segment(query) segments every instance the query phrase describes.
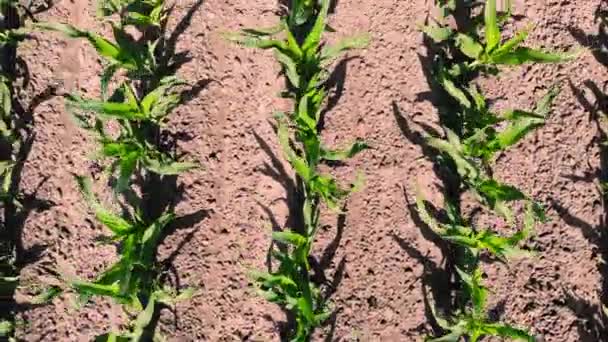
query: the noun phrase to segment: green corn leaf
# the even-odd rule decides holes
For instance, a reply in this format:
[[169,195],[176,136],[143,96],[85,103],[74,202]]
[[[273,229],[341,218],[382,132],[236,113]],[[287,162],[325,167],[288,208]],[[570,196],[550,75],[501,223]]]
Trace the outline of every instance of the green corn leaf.
[[97,284],[88,282],[78,281],[74,281],[70,284],[76,291],[85,295],[104,296],[111,297],[118,300],[122,300],[123,298],[120,294],[120,288],[118,283],[107,285]]
[[312,307],[310,306],[309,301],[302,297],[298,299],[298,311],[305,317],[307,321],[313,323],[314,325],[315,319],[315,315]]
[[119,236],[123,236],[130,233],[135,228],[132,224],[118,216],[107,210],[99,203],[92,191],[92,185],[90,179],[86,177],[75,175],[79,190],[84,198],[94,211],[97,220],[109,229],[115,234]]
[[132,12],[128,12],[125,19],[126,23],[130,25],[141,26],[139,27],[153,26],[160,27],[160,22],[157,21],[158,18],[154,18],[153,16],[148,16],[140,13]]
[[275,35],[281,32],[286,29],[285,21],[281,21],[280,23],[272,27],[266,28],[253,28],[243,29],[242,31],[246,34],[252,36],[256,36],[260,37],[271,36]]
[[140,147],[133,143],[128,141],[123,141],[117,142],[110,140],[104,139],[100,139],[100,143],[102,144],[102,148],[101,152],[103,156],[110,157],[120,157],[125,156],[130,153],[139,151],[143,150]]
[[180,291],[178,295],[175,297],[174,302],[178,302],[191,299],[197,294],[198,290],[198,289],[194,287],[190,287]]
[[303,180],[307,182],[311,179],[312,175],[312,171],[305,160],[297,156],[293,150],[290,145],[289,138],[289,133],[286,124],[279,120],[278,125],[278,132],[279,142],[285,154],[297,173]]
[[194,287],[190,287],[175,293],[177,292],[170,289],[156,290],[153,295],[157,300],[157,302],[161,303],[168,306],[173,305],[179,302],[193,298],[197,293],[198,289]]
[[482,181],[475,185],[475,189],[483,195],[487,199],[491,202],[500,201],[511,201],[522,200],[527,199],[525,195],[515,187],[505,184],[500,183],[493,179],[488,179]]
[[[139,104],[143,112],[149,117],[157,118],[168,114],[169,110],[179,103],[179,96],[169,96],[169,95],[174,87],[185,84],[186,82],[180,81],[176,76],[172,76],[162,79],[159,86],[155,89],[151,91],[143,98]],[[156,107],[162,107],[162,111],[154,110]]]
[[321,62],[330,61],[334,59],[344,52],[349,50],[356,49],[362,49],[366,47],[370,44],[371,40],[371,36],[368,34],[360,35],[342,39],[340,42],[335,45],[327,46],[322,49],[321,54]]
[[[509,224],[513,224],[514,220],[514,218],[513,213],[511,209],[508,205],[506,201],[500,200],[496,200],[490,203],[490,207],[499,215],[506,219],[506,220]],[[486,201],[491,202],[485,198],[484,198]]]
[[43,304],[51,302],[53,299],[57,297],[63,293],[63,291],[60,287],[56,286],[51,286],[35,297],[32,301],[33,304]]
[[[123,296],[136,295],[136,287],[138,286],[139,278],[139,272],[135,272],[135,264],[137,263],[142,264],[140,266],[146,267],[139,258],[138,253],[138,236],[135,234],[131,234],[122,240],[121,249],[121,257],[118,268],[111,267],[110,272],[117,278],[116,283],[119,284],[119,293]],[[104,282],[97,281],[96,284],[108,284],[109,277],[106,278],[106,274],[104,274]],[[119,270],[121,272],[115,272]]]
[[9,87],[9,81],[5,79],[0,79],[0,104],[2,107],[2,113],[1,117],[5,119],[5,120],[9,118],[12,111],[12,98],[11,91]]
[[480,328],[481,332],[485,335],[507,338],[511,340],[519,341],[534,342],[536,341],[535,337],[525,330],[516,328],[508,325],[497,323],[483,323]]
[[69,107],[77,108],[84,111],[91,111],[106,117],[128,120],[137,121],[145,120],[146,118],[145,114],[141,113],[138,107],[128,103],[108,102],[98,101],[85,99],[75,95],[66,95],[67,103]]
[[133,70],[137,68],[137,64],[133,57],[127,54],[117,45],[109,41],[101,36],[91,32],[80,30],[73,26],[68,24],[54,23],[36,23],[35,27],[47,30],[56,31],[62,33],[71,38],[82,38],[87,39],[99,54],[113,62],[118,62],[124,67],[130,70]]
[[[455,144],[445,140],[436,138],[428,138],[427,141],[429,145],[450,156],[456,165],[457,169],[459,175],[466,179],[476,179],[479,177],[480,173],[479,169],[467,159],[463,154],[461,150],[461,146]],[[445,132],[451,132],[448,128]]]
[[87,31],[82,31],[71,25],[53,22],[38,22],[34,23],[34,27],[39,29],[58,32],[62,33],[71,38],[87,38]]
[[451,231],[445,231],[438,235],[441,237],[441,238],[450,242],[475,251],[476,252],[481,249],[479,243],[475,238],[465,235],[461,235],[461,232]]
[[0,161],[0,174],[3,174],[10,173],[15,164],[14,162],[7,160],[4,160]]
[[155,296],[151,296],[148,303],[145,308],[137,317],[134,323],[134,328],[131,340],[133,342],[139,342],[144,334],[145,330],[151,323],[154,315],[156,305],[156,301],[154,297]]
[[194,163],[185,162],[169,161],[160,160],[148,157],[143,159],[143,164],[146,169],[160,175],[178,175],[198,167],[198,164]]
[[350,148],[342,150],[329,150],[321,149],[321,159],[329,161],[340,161],[351,158],[362,151],[370,148],[371,147],[364,142],[359,140],[352,144]]
[[223,34],[224,39],[229,41],[246,47],[255,48],[268,49],[275,48],[283,52],[289,51],[287,44],[285,42],[278,40],[261,38],[247,34],[230,32]]
[[122,156],[119,163],[119,175],[116,183],[115,192],[121,193],[128,189],[129,187],[131,177],[137,169],[137,164],[141,156],[141,152],[131,152],[126,155]]
[[456,85],[446,72],[443,69],[437,76],[437,82],[445,89],[447,93],[459,102],[463,107],[467,108],[471,108],[471,103],[463,90],[456,86]]
[[[136,95],[132,85],[128,84],[129,83],[124,83],[122,88],[126,103],[130,105],[132,108],[136,108],[138,112],[141,112],[140,103],[139,103],[137,95]],[[142,113],[142,117],[146,115]]]
[[471,184],[474,189],[477,193],[487,204],[491,208],[506,219],[509,223],[513,223],[513,215],[511,209],[507,206],[507,202],[527,199],[525,195],[515,187],[500,183],[493,179],[487,179]]
[[495,233],[488,230],[480,232],[476,238],[479,242],[479,247],[486,250],[503,262],[516,258],[530,256],[530,252],[517,247],[517,244],[521,241],[526,238],[527,234],[523,230],[510,237],[504,237],[500,236]]
[[339,187],[336,181],[333,177],[329,176],[316,175],[312,180],[311,178],[309,185],[312,191],[320,195],[323,200],[330,210],[337,212],[341,211],[338,205],[338,201],[342,199],[350,193],[350,190],[345,190]]
[[323,312],[315,314],[315,319],[314,317],[315,323],[316,325],[320,325],[322,324],[330,318],[332,314],[332,312],[328,310],[324,310]]
[[275,292],[272,290],[263,290],[259,288],[255,287],[255,291],[257,295],[272,303],[283,304],[284,302],[284,297],[282,294]]
[[282,65],[284,69],[285,74],[293,87],[298,89],[300,86],[300,76],[299,76],[296,62],[290,58],[290,57],[279,50],[275,50],[275,55],[277,59]]
[[19,28],[17,29],[4,29],[0,34],[0,47],[11,46],[15,46],[21,41],[28,37],[30,32],[29,29],[23,28]]
[[149,116],[153,121],[158,122],[166,117],[175,108],[180,104],[181,98],[179,94],[166,94],[160,98],[160,100],[153,105],[149,114]]
[[97,210],[96,213],[96,217],[100,222],[114,233],[120,236],[128,234],[134,229],[133,225],[127,221],[107,211]]
[[325,30],[326,22],[329,9],[330,1],[328,0],[321,0],[321,8],[316,18],[315,23],[307,37],[306,37],[302,46],[302,51],[305,53],[310,53],[310,51],[316,51],[320,43],[321,38],[322,34]]
[[[314,118],[309,115],[309,95],[304,95],[300,100],[298,104],[298,110],[297,117],[305,126],[302,130],[308,130],[312,131],[316,133],[317,122]],[[314,139],[312,140],[316,141],[319,139]]]
[[436,338],[427,339],[426,342],[457,342],[461,341],[461,337],[465,334],[465,331],[463,327],[458,326],[456,327],[451,327],[451,329],[447,329],[451,332],[443,336]]
[[291,10],[289,16],[290,21],[293,25],[300,26],[306,23],[313,14],[314,6],[313,1],[309,0],[294,0],[291,5]]
[[469,274],[460,269],[461,268],[456,267],[457,272],[465,285],[470,296],[473,304],[474,313],[475,317],[485,317],[485,307],[487,300],[488,295],[487,290],[481,283],[482,277],[482,273],[479,267],[474,270],[472,274]]
[[[123,278],[124,274],[130,271],[132,268],[131,260],[126,260],[122,257],[121,260],[117,262],[103,272],[97,279],[95,283],[99,284],[110,285],[115,283],[119,283]],[[124,243],[127,247],[124,250],[126,254],[134,254],[130,251],[133,249],[135,240],[132,238],[124,239]]]
[[291,279],[285,276],[281,275],[275,275],[268,273],[264,272],[252,271],[251,274],[254,279],[259,282],[264,286],[268,288],[273,288],[271,287],[277,286],[281,289],[297,289],[298,287],[296,283]]
[[514,65],[521,65],[527,63],[556,63],[568,61],[573,59],[577,56],[575,54],[559,53],[550,53],[525,47],[519,47],[512,51],[491,57],[491,62],[495,64]]
[[101,0],[97,2],[97,15],[101,18],[108,16],[110,16],[122,10],[123,6],[123,1],[121,0]]
[[420,27],[421,31],[432,39],[437,43],[440,43],[449,39],[453,35],[454,31],[450,27],[444,26],[438,26],[434,24],[432,25],[425,25]]
[[491,56],[499,56],[503,54],[511,52],[515,49],[523,42],[527,39],[530,29],[531,28],[527,28],[516,33],[514,37],[510,39],[503,44],[492,53]]
[[531,131],[540,126],[544,125],[545,121],[545,117],[540,117],[536,114],[515,110],[508,113],[508,114],[504,116],[509,118],[509,123],[504,129],[496,134],[496,138],[491,147],[497,150],[503,150],[517,143],[518,142]]
[[287,30],[286,28],[287,42],[287,46],[289,50],[290,55],[292,56],[294,60],[300,61],[302,58],[304,54],[297,40],[294,35],[289,28]]
[[417,186],[416,193],[416,200],[417,210],[419,215],[423,222],[439,235],[442,235],[444,231],[439,225],[435,219],[431,216],[427,210],[424,202],[425,200],[419,188]]
[[163,230],[167,228],[175,219],[175,213],[169,212],[164,214],[155,221],[145,230],[141,241],[142,247],[142,260],[147,263],[152,263],[154,255],[158,246]]
[[457,33],[455,43],[462,53],[463,53],[469,58],[477,60],[482,54],[484,50],[483,46],[477,42],[471,37],[461,33]]
[[8,337],[13,334],[14,327],[13,323],[9,321],[0,321],[0,337]]
[[126,336],[119,335],[115,333],[107,333],[102,335],[96,336],[94,341],[97,342],[129,342],[130,338]]
[[496,0],[486,0],[484,15],[486,33],[486,52],[490,53],[500,44],[501,36],[497,20]]
[[293,245],[297,247],[301,246],[307,243],[307,238],[297,233],[290,231],[284,231],[280,232],[272,232],[272,239],[276,241],[284,243]]

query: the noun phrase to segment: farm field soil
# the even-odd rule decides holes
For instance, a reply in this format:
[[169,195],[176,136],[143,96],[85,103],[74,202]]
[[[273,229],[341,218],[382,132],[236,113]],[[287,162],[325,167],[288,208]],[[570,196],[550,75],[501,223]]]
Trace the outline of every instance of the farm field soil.
[[[289,175],[272,126],[272,112],[289,108],[277,95],[284,82],[272,53],[234,46],[222,39],[222,32],[248,27],[272,26],[277,21],[277,0],[177,0],[169,25],[176,30],[177,52],[187,52],[190,59],[178,72],[179,76],[200,88],[171,115],[170,129],[180,137],[178,148],[204,167],[180,175],[184,192],[176,212],[189,217],[184,227],[170,236],[161,248],[162,258],[171,258],[179,285],[199,287],[198,295],[162,316],[161,329],[175,341],[277,341],[285,317],[279,308],[254,295],[246,272],[253,268],[264,268],[273,225],[285,226],[288,214],[286,202]],[[337,66],[337,86],[331,98],[339,99],[326,118],[324,140],[331,146],[345,146],[359,136],[374,147],[335,171],[342,180],[352,179],[359,170],[365,175],[365,187],[349,198],[344,216],[325,215],[315,255],[325,269],[323,277],[336,288],[331,300],[338,314],[314,340],[359,341],[421,341],[432,331],[425,313],[424,290],[425,280],[441,281],[441,274],[433,271],[445,262],[435,244],[423,236],[411,212],[417,183],[432,201],[440,201],[440,188],[433,167],[400,118],[404,117],[413,131],[418,122],[438,128],[436,110],[429,100],[430,89],[424,71],[426,51],[418,28],[431,9],[432,1],[339,0],[330,23],[338,31],[331,38],[370,31],[373,39],[368,49],[354,52]],[[587,52],[573,63],[516,67],[481,83],[496,108],[531,108],[552,81],[562,81],[563,89],[549,123],[499,158],[496,177],[518,187],[546,205],[549,222],[540,225],[528,246],[538,251],[536,256],[506,266],[495,262],[486,268],[487,284],[493,292],[492,315],[515,325],[529,328],[548,342],[593,341],[591,314],[572,294],[590,303],[598,303],[603,278],[598,269],[600,253],[598,230],[604,211],[593,175],[600,166],[596,127],[573,91],[589,80],[602,87],[607,81],[607,69]],[[48,270],[58,266],[64,271],[88,279],[110,264],[116,251],[95,241],[104,231],[93,219],[78,191],[71,173],[104,177],[91,157],[95,148],[94,137],[81,130],[66,111],[60,96],[39,105],[34,112],[36,138],[24,171],[24,190],[52,203],[49,209],[31,212],[23,229],[25,248],[43,247],[42,258],[24,268],[18,300],[26,303],[41,282],[49,281]],[[94,51],[84,42],[66,40],[56,34],[36,33],[36,39],[21,45],[19,53],[29,65],[31,80],[25,91],[33,96],[52,86],[58,94],[75,91],[90,95],[99,93],[99,64]],[[120,323],[122,310],[105,301],[76,310],[65,295],[44,306],[29,307],[20,313],[18,337],[26,341],[86,341]],[[598,34],[594,16],[598,1],[514,1],[515,14],[523,17],[514,26],[535,25],[528,44],[566,50],[580,44],[567,28],[576,28],[590,35]],[[95,18],[95,1],[62,0],[37,18],[41,20],[67,22],[82,28],[106,32]]]

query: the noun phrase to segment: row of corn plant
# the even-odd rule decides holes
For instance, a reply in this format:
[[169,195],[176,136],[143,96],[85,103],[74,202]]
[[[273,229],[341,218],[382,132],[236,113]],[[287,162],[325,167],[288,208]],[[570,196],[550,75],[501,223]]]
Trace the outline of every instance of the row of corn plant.
[[[510,38],[505,37],[502,29],[511,17],[510,3],[506,2],[504,12],[497,12],[496,0],[481,2],[460,2],[448,0],[437,2],[440,15],[422,28],[433,55],[432,79],[447,103],[440,111],[440,119],[445,133],[444,137],[427,136],[427,144],[436,150],[435,160],[449,169],[454,176],[451,184],[445,184],[449,189],[443,214],[432,212],[421,194],[417,194],[417,207],[422,221],[447,243],[452,251],[453,277],[452,300],[446,313],[434,309],[435,321],[442,331],[433,341],[459,341],[462,337],[474,342],[487,335],[518,340],[535,341],[534,336],[529,331],[491,320],[487,311],[489,291],[483,283],[482,256],[486,255],[505,263],[514,258],[532,254],[522,246],[532,233],[535,224],[546,220],[542,206],[520,190],[493,177],[493,166],[496,156],[514,145],[535,129],[545,124],[549,117],[553,101],[559,92],[559,87],[553,86],[532,110],[513,109],[495,113],[474,80],[481,75],[498,75],[503,68],[530,63],[555,63],[572,59],[571,54],[551,53],[525,46],[531,26],[518,31]],[[501,218],[517,232],[511,235],[502,234],[495,229],[478,226],[472,214],[462,213],[461,202],[463,193],[472,193],[481,205]],[[469,27],[452,28],[448,23],[451,17],[456,17],[456,12],[469,14]],[[523,217],[516,217],[518,212],[523,212]]]
[[174,76],[175,68],[171,56],[167,55],[166,23],[170,10],[163,0],[100,0],[97,13],[104,23],[109,23],[113,33],[113,40],[90,31],[80,29],[68,24],[40,23],[37,28],[61,32],[68,37],[87,40],[105,62],[100,79],[101,96],[95,99],[76,94],[66,95],[66,104],[82,127],[94,133],[100,147],[96,157],[104,167],[114,194],[114,200],[122,209],[120,215],[106,207],[92,191],[92,181],[85,176],[75,175],[76,180],[83,197],[94,213],[96,218],[110,233],[103,241],[118,246],[119,259],[93,280],[85,280],[62,274],[63,285],[53,287],[42,295],[42,300],[48,300],[66,291],[78,293],[79,304],[85,304],[94,296],[108,297],[120,304],[128,316],[133,318],[127,330],[110,332],[97,337],[96,341],[144,341],[161,339],[160,333],[154,329],[154,318],[160,308],[193,295],[191,288],[180,293],[167,285],[165,271],[156,258],[157,248],[175,217],[173,210],[174,204],[169,203],[159,209],[155,203],[166,200],[154,195],[155,188],[164,181],[196,166],[192,163],[179,162],[177,156],[165,146],[162,136],[169,115],[181,102],[185,83]]
[[33,133],[33,122],[24,111],[17,93],[16,81],[19,76],[19,71],[17,67],[17,48],[20,42],[29,37],[23,25],[29,20],[33,20],[33,14],[29,7],[15,0],[7,0],[0,3],[0,59],[0,204],[2,212],[2,218],[0,224],[0,339],[14,341],[15,313],[15,291],[18,285],[19,275],[19,269],[24,257],[20,244],[21,227],[17,219],[24,210],[23,203],[24,195],[20,187],[20,174],[32,141]]
[[327,94],[327,81],[330,74],[328,67],[344,51],[367,46],[369,39],[366,35],[345,39],[335,45],[323,44],[323,34],[330,29],[327,24],[330,0],[292,0],[277,26],[263,29],[246,29],[239,33],[228,34],[227,38],[245,46],[273,50],[286,78],[287,86],[284,96],[294,101],[293,111],[288,113],[276,113],[276,118],[279,143],[287,160],[296,174],[298,189],[297,197],[301,200],[293,210],[301,211],[302,227],[290,227],[272,234],[273,244],[272,257],[279,266],[266,272],[253,272],[257,292],[269,301],[279,305],[295,317],[295,326],[290,333],[292,341],[309,341],[313,330],[320,326],[331,314],[328,301],[320,285],[311,281],[311,268],[309,260],[319,226],[320,217],[323,205],[333,211],[339,211],[340,204],[353,189],[341,187],[334,177],[320,172],[319,167],[322,163],[346,160],[368,147],[361,141],[354,142],[351,147],[343,150],[334,150],[326,148],[321,141],[319,125]]

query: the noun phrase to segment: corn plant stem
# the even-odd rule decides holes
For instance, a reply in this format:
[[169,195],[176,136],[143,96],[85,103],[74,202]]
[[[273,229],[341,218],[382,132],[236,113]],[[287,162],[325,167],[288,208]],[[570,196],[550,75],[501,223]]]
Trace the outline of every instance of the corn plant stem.
[[[308,240],[306,247],[306,251],[304,261],[305,263],[303,268],[305,275],[305,280],[304,284],[306,289],[305,294],[305,299],[309,302],[311,307],[313,307],[312,291],[311,291],[309,277],[310,266],[308,260],[313,245],[319,222],[320,211],[319,200],[316,196],[311,196],[310,191],[306,188],[304,204],[302,210],[306,228],[306,233],[305,235]],[[306,209],[310,206],[310,210]]]
[[[314,310],[315,306],[315,302],[313,296],[313,291],[311,287],[310,274],[311,268],[308,259],[310,255],[319,224],[320,210],[321,212],[319,196],[312,192],[309,186],[301,177],[297,176],[297,181],[300,185],[303,195],[300,203],[303,221],[303,228],[302,235],[306,238],[307,242],[304,247],[303,253],[295,251],[295,260],[298,264],[299,272],[297,276],[297,282],[307,306],[310,310]],[[297,322],[297,327],[296,336],[306,336],[304,341],[309,341],[309,337],[310,331],[305,331],[307,325],[301,322]],[[296,105],[294,110],[298,110],[298,105],[299,101],[296,101]],[[305,159],[309,160],[308,155]],[[304,152],[306,155],[306,148]]]

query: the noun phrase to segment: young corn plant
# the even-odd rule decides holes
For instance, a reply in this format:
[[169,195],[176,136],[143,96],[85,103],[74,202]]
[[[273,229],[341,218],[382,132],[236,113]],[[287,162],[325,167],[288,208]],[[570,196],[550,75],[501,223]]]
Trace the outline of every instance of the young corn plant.
[[0,54],[2,58],[0,65],[0,207],[2,212],[0,222],[0,340],[14,341],[15,319],[15,291],[19,283],[19,273],[25,254],[19,243],[22,225],[19,219],[27,210],[23,206],[25,195],[20,188],[21,171],[24,163],[33,141],[33,122],[29,115],[23,108],[22,102],[18,95],[17,47],[20,42],[28,38],[28,31],[25,27],[26,20],[34,19],[29,8],[16,0],[5,0],[0,3]]
[[[537,49],[522,46],[528,36],[529,28],[520,31],[513,37],[503,41],[500,27],[511,16],[510,3],[506,3],[507,13],[497,13],[495,0],[486,0],[482,15],[471,19],[472,27],[465,32],[459,32],[444,24],[446,17],[455,13],[462,6],[471,13],[476,3],[439,2],[441,17],[436,23],[422,27],[424,34],[435,42],[436,58],[432,72],[433,80],[440,88],[451,104],[449,112],[441,113],[446,138],[427,137],[427,143],[437,151],[439,161],[446,164],[458,177],[459,184],[453,185],[456,190],[451,198],[446,198],[448,223],[440,223],[429,213],[422,197],[418,194],[417,207],[422,221],[454,248],[454,269],[457,282],[455,293],[455,311],[449,313],[447,318],[436,316],[436,321],[446,334],[431,341],[459,341],[462,337],[474,342],[485,336],[493,336],[517,340],[532,341],[536,340],[529,332],[505,324],[492,322],[488,319],[486,308],[488,291],[482,283],[482,272],[481,256],[485,253],[504,263],[515,257],[528,255],[532,252],[519,247],[531,234],[536,223],[544,221],[545,217],[542,206],[515,187],[494,179],[492,169],[495,156],[516,144],[529,133],[546,123],[554,100],[559,93],[559,87],[553,86],[533,110],[509,110],[500,114],[495,113],[488,107],[488,102],[473,81],[480,74],[498,74],[502,67],[528,63],[555,63],[573,59],[573,54],[550,53]],[[522,225],[513,235],[505,237],[491,229],[475,227],[470,220],[463,217],[459,206],[460,198],[465,191],[475,194],[480,204],[501,216],[511,226]],[[512,206],[513,202],[524,202],[524,219],[516,220]]]
[[[98,14],[112,26],[114,40],[107,39],[93,32],[81,30],[69,24],[39,23],[38,28],[60,32],[71,38],[86,39],[106,62],[101,77],[101,99],[89,99],[76,94],[66,96],[67,104],[83,127],[96,133],[100,147],[99,156],[112,160],[105,169],[115,178],[113,188],[123,210],[120,216],[103,206],[92,192],[90,179],[80,176],[75,177],[84,198],[94,212],[96,219],[112,233],[104,241],[118,245],[119,259],[92,281],[62,275],[65,285],[53,287],[41,296],[41,301],[47,301],[65,291],[73,291],[79,295],[80,303],[86,304],[92,296],[110,297],[122,306],[130,318],[134,317],[127,331],[108,333],[97,337],[96,341],[138,341],[163,340],[159,333],[153,331],[154,316],[159,308],[192,295],[192,289],[179,293],[165,285],[166,273],[156,259],[157,248],[175,217],[171,204],[159,206],[156,202],[166,201],[152,195],[156,187],[162,187],[162,177],[175,176],[196,166],[192,163],[178,162],[176,157],[163,149],[161,138],[162,130],[170,114],[183,100],[179,91],[185,83],[169,73],[172,68],[165,63],[171,61],[161,49],[165,44],[164,30],[168,13],[164,0],[101,0],[98,4]],[[136,40],[134,29],[140,33]]]
[[352,37],[332,46],[322,44],[323,33],[328,29],[327,22],[330,0],[302,0],[291,2],[289,10],[278,26],[268,29],[247,29],[237,34],[229,34],[226,38],[246,46],[274,50],[277,59],[282,66],[287,80],[287,90],[284,95],[294,101],[293,112],[277,114],[278,138],[286,158],[295,171],[300,192],[303,223],[302,229],[289,229],[273,233],[273,240],[288,247],[285,251],[273,250],[272,255],[279,266],[274,272],[253,272],[258,292],[268,300],[281,306],[291,312],[295,318],[296,326],[292,334],[292,341],[308,341],[314,329],[322,324],[331,313],[318,285],[311,281],[311,267],[308,260],[314,243],[323,204],[332,210],[338,210],[340,202],[353,190],[341,187],[332,175],[321,174],[318,165],[330,161],[340,161],[353,157],[368,146],[361,141],[356,141],[346,150],[334,150],[326,148],[322,143],[319,132],[319,122],[327,92],[326,85],[329,75],[328,66],[344,51],[367,46],[369,40],[367,36]]
[[[512,38],[504,40],[500,28],[511,16],[510,4],[507,0],[507,12],[501,15],[496,12],[496,0],[487,0],[485,4],[483,15],[472,19],[472,27],[466,32],[458,32],[440,21],[422,27],[422,31],[438,45],[436,68],[432,71],[436,83],[440,85],[449,96],[454,99],[460,108],[456,113],[450,113],[451,118],[444,120],[452,125],[449,127],[462,137],[467,137],[475,133],[476,129],[485,126],[493,117],[486,115],[484,108],[478,108],[479,94],[476,87],[470,85],[471,81],[481,73],[486,74],[498,74],[501,67],[509,67],[532,63],[555,63],[569,61],[576,57],[577,53],[563,53],[547,52],[540,49],[522,46],[525,42],[531,30],[530,26],[517,32]],[[465,4],[460,6],[473,6],[473,4]]]
[[495,155],[506,150],[517,143],[536,128],[544,125],[550,113],[553,101],[559,93],[559,87],[553,87],[539,102],[534,110],[530,111],[516,110],[508,110],[500,116],[492,113],[487,109],[485,100],[476,90],[476,108],[479,114],[485,118],[484,126],[475,129],[475,133],[464,139],[446,127],[446,139],[431,137],[427,138],[428,144],[449,157],[455,166],[456,170],[464,186],[475,193],[480,201],[482,203],[501,215],[511,224],[514,219],[513,214],[507,203],[514,201],[528,201],[537,218],[544,219],[541,206],[535,203],[515,187],[499,182],[490,176],[492,163]]
[[64,287],[56,286],[44,294],[46,301],[66,290],[71,290],[77,293],[81,304],[86,304],[92,296],[101,296],[111,298],[124,307],[127,313],[136,317],[130,325],[132,330],[125,332],[111,332],[98,337],[96,341],[106,341],[127,340],[132,341],[161,340],[161,335],[147,331],[158,304],[171,305],[175,302],[189,298],[193,293],[191,288],[178,294],[172,289],[163,285],[161,268],[156,261],[156,252],[163,236],[163,232],[175,218],[174,214],[169,211],[150,223],[139,210],[119,215],[106,208],[100,203],[91,190],[91,183],[88,178],[76,176],[79,188],[84,198],[93,211],[97,220],[112,234],[104,239],[111,243],[116,243],[120,245],[120,259],[105,270],[93,282],[64,276],[66,283]]
[[[158,57],[161,53],[156,48],[164,37],[158,37],[152,40],[138,41],[128,32],[129,26],[139,28],[144,34],[159,29],[166,17],[163,1],[140,1],[123,2],[101,1],[100,14],[109,15],[117,12],[122,13],[119,23],[111,22],[115,43],[95,33],[78,29],[68,24],[46,23],[37,24],[40,28],[62,32],[71,38],[86,39],[107,62],[101,77],[102,99],[89,99],[76,94],[67,95],[67,106],[72,109],[81,126],[96,133],[101,146],[99,156],[113,160],[106,169],[117,178],[115,189],[118,193],[126,191],[136,170],[142,169],[147,172],[162,176],[170,176],[177,175],[196,166],[192,163],[177,161],[177,157],[160,149],[161,129],[166,123],[169,115],[182,101],[179,87],[187,84],[172,75],[165,75],[167,67],[158,63]],[[117,87],[111,96],[107,96],[109,84],[115,74],[122,69],[126,74],[127,80]],[[106,128],[112,123],[118,124],[120,131],[117,135],[108,133]]]

